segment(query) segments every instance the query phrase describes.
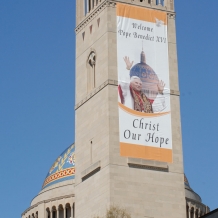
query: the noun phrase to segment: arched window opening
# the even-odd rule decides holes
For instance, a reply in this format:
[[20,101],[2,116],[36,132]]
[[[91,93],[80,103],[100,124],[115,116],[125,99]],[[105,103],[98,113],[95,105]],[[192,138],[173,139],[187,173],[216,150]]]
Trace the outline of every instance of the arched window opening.
[[164,0],[156,0],[156,4],[159,5],[165,6],[164,5]]
[[190,218],[189,215],[189,206],[187,204],[186,209],[186,217],[189,218]]
[[87,16],[85,15],[91,11],[91,10],[95,8],[95,6],[99,5],[97,4],[101,2],[101,0],[83,0],[84,2],[84,15]]
[[73,214],[72,218],[75,218],[75,203],[73,203]]
[[91,11],[92,7],[92,0],[88,0],[89,8],[89,13]]
[[89,54],[87,66],[88,68],[87,83],[87,88],[88,92],[89,92],[96,87],[96,80],[95,82],[96,78],[95,72],[96,64],[96,55],[94,51],[93,51]]
[[57,215],[60,215],[57,217],[61,218],[64,218],[64,210],[63,205],[59,205],[58,208],[57,214],[58,213]]
[[36,215],[35,217],[38,218],[38,212],[37,210]]
[[[95,0],[84,0],[84,15],[85,15],[91,11],[93,8],[94,10],[95,4]],[[96,5],[98,2],[97,0]]]
[[71,218],[71,208],[69,203],[67,203],[65,209],[66,207],[66,212],[65,210],[66,214],[66,218]]
[[86,14],[90,12],[91,8],[90,7],[90,0],[84,0],[84,14],[86,17]]
[[199,213],[198,208],[195,213],[195,218],[199,218]]
[[57,211],[55,206],[53,206],[52,209],[52,218],[57,218]]
[[192,206],[191,211],[191,218],[194,218],[194,208]]
[[45,218],[51,218],[51,216],[50,209],[48,207],[46,210],[47,213],[47,217]]
[[58,211],[54,210],[52,212],[52,218],[57,218],[57,212]]

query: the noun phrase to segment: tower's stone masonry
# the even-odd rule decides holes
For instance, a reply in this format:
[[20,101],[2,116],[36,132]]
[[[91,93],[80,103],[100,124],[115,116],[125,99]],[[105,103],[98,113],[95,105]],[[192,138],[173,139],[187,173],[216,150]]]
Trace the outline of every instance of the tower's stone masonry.
[[[165,0],[165,6],[148,4],[149,1],[124,0],[119,2],[147,7],[151,7],[158,10],[163,10],[168,12],[168,37],[171,101],[173,148],[173,164],[165,164],[167,170],[159,170],[163,168],[154,167],[161,163],[153,161],[145,161],[150,168],[143,168],[131,167],[128,163],[129,161],[138,162],[142,160],[131,160],[120,156],[119,137],[119,126],[117,96],[117,62],[116,1],[99,1],[88,14],[84,15],[84,5],[82,0],[77,0],[76,56],[76,136],[75,140],[76,146],[76,182],[75,186],[76,206],[76,218],[85,218],[103,214],[108,206],[114,204],[125,207],[131,213],[133,218],[151,217],[158,218],[185,218],[185,199],[182,145],[180,117],[180,107],[178,77],[176,42],[174,5],[172,0]],[[87,89],[88,56],[93,50],[96,54],[95,73],[95,88],[89,92]]]

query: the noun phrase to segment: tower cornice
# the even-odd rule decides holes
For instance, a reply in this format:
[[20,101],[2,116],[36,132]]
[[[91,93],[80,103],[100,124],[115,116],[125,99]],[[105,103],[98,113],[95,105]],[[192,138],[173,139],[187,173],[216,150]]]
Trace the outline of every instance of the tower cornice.
[[175,12],[171,10],[168,10],[166,6],[152,4],[147,4],[144,2],[137,2],[137,3],[133,0],[132,1],[132,3],[127,3],[120,0],[104,0],[84,17],[84,19],[79,23],[75,29],[76,34],[78,33],[87,26],[90,22],[92,20],[107,7],[113,7],[115,8],[117,3],[123,3],[132,5],[141,6],[148,8],[162,11],[166,11],[168,15],[168,18],[173,19],[175,19]]
[[[80,107],[85,103],[99,92],[104,88],[109,85],[118,86],[118,81],[116,80],[109,79],[107,80],[103,83],[88,94],[80,101],[78,103],[77,101],[74,109],[76,110]],[[180,96],[180,91],[178,90],[173,90],[171,89],[169,94],[172,95],[176,96]]]

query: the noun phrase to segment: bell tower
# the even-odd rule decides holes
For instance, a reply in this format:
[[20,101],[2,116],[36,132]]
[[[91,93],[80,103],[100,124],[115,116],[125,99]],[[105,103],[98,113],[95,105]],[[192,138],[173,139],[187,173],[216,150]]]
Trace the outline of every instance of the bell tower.
[[[174,0],[76,0],[76,101],[75,109],[76,117],[75,130],[76,176],[75,191],[76,203],[75,208],[76,218],[91,218],[95,216],[102,216],[110,205],[116,205],[126,208],[131,214],[133,218],[186,218],[184,183],[183,160],[180,114],[180,103],[178,75],[175,19]],[[161,102],[162,110],[155,108],[154,104],[161,105],[149,96],[152,78],[157,78],[155,87],[158,87],[155,96],[165,97],[165,103]],[[141,81],[143,89],[137,92],[125,81],[120,76],[125,70],[130,83],[135,79]],[[129,93],[125,94],[121,82],[124,81],[130,94],[129,98],[133,103],[133,109],[124,104]],[[144,109],[146,105],[143,99],[147,99],[147,103],[151,108],[152,115],[148,114]],[[145,53],[145,60],[140,66],[140,55],[143,49]],[[124,118],[135,110],[135,119]],[[124,116],[122,111],[128,111]],[[166,73],[161,74],[164,68]],[[139,98],[138,110],[136,107]],[[129,124],[135,133],[132,133]],[[141,67],[137,72],[137,66]],[[133,140],[139,140],[138,144]],[[151,50],[156,48],[161,50]]]

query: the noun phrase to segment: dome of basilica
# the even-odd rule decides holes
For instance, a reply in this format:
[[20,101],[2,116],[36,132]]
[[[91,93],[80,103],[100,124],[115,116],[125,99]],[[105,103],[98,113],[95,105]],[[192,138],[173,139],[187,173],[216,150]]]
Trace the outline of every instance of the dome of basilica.
[[42,186],[42,189],[47,188],[47,187],[66,180],[74,179],[75,175],[75,146],[74,144],[65,149],[65,150],[55,161],[48,172],[46,177]]
[[158,93],[158,89],[159,79],[157,75],[153,69],[146,63],[146,57],[144,51],[142,51],[141,54],[140,63],[135,64],[131,69],[130,72],[130,78],[134,76],[135,76],[139,77],[142,83],[142,89],[145,95],[150,99],[154,100],[156,96]]
[[74,217],[75,205],[75,194],[74,190],[75,178],[75,144],[72,144],[66,149],[58,157],[52,165],[48,172],[46,177],[43,183],[41,191],[32,199],[30,207],[25,210],[22,214],[22,218],[39,218],[37,217],[46,218],[52,218],[50,217],[56,218],[58,213],[59,218],[67,218]]
[[190,185],[186,176],[185,174],[184,176],[185,190],[185,194],[186,198],[192,199],[193,200],[197,202],[200,202],[201,204],[202,200],[201,197],[195,192],[193,190],[190,186]]
[[194,217],[195,214],[195,217],[199,217],[209,212],[210,210],[210,208],[202,202],[202,200],[200,196],[191,188],[187,178],[185,174],[184,175],[184,186],[185,190],[186,206],[186,210],[187,218]]
[[143,82],[149,83],[153,83],[158,84],[159,80],[156,74],[152,68],[147,64],[146,63],[146,59],[144,51],[142,51],[141,54],[141,59],[140,63],[135,64],[131,69],[130,72],[130,77],[135,76],[139,77],[142,81]]

